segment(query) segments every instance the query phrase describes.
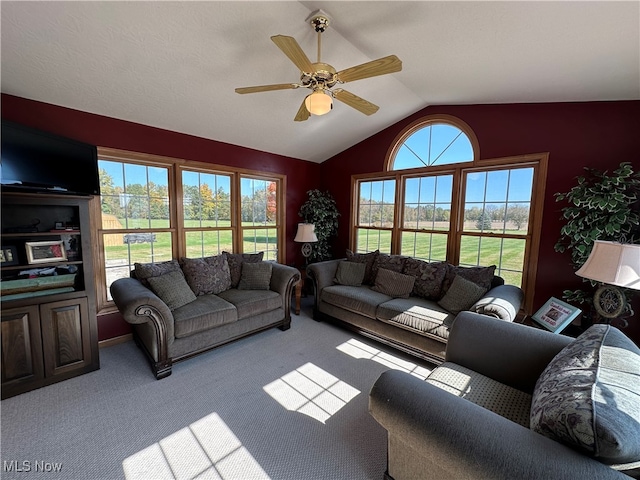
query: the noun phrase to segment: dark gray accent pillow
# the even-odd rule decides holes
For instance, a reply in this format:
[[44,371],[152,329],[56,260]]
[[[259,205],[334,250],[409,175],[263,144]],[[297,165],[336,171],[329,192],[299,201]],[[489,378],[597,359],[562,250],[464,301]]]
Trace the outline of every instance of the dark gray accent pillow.
[[268,290],[270,287],[270,283],[272,272],[272,262],[266,262],[254,263],[248,262],[243,262],[242,267],[241,277],[237,288],[240,290]]
[[226,256],[230,272],[231,280],[231,288],[237,288],[241,277],[243,263],[247,262],[252,263],[260,262],[263,260],[264,252],[261,252],[253,254],[234,254],[225,251],[222,254]]
[[447,264],[444,262],[434,262],[430,263],[425,261],[413,258],[407,258],[404,265],[404,268],[402,273],[416,277],[413,292],[414,295],[431,300],[437,300],[441,298],[442,284],[447,271]]
[[139,263],[134,263],[134,273],[136,278],[144,285],[148,287],[149,285],[148,278],[155,277],[173,271],[180,271],[180,264],[175,260],[171,260],[169,261],[143,264]]
[[345,261],[339,262],[336,274],[335,283],[343,285],[354,286],[360,286],[363,282],[366,270],[366,266],[364,263],[360,263]]
[[483,287],[487,290],[491,288],[496,266],[493,265],[486,267],[479,266],[475,267],[464,267],[447,264],[447,272],[444,279],[442,287],[442,294],[445,294],[451,285],[456,276],[460,276],[474,283]]
[[631,463],[640,461],[640,349],[617,328],[604,324],[595,324],[559,352],[547,366],[539,378],[533,391],[530,429],[555,440],[569,445],[607,464]]
[[415,277],[407,275],[383,268],[379,268],[375,280],[375,285],[370,289],[388,295],[395,298],[408,298],[412,291],[415,281]]
[[150,288],[172,311],[189,303],[195,300],[196,296],[188,284],[182,272],[178,270],[176,271],[171,271],[161,275],[147,278]]
[[372,269],[376,258],[379,253],[379,250],[367,253],[355,253],[350,250],[346,250],[346,257],[348,262],[364,263],[366,267],[365,268],[365,273],[363,281],[364,284],[373,285],[375,278],[372,274]]
[[404,268],[405,263],[408,257],[397,255],[391,255],[382,253],[378,253],[372,266],[371,275],[374,280],[377,275],[378,270],[381,268],[389,270],[400,273],[402,273]]
[[230,288],[231,283],[231,279],[226,256],[220,255],[215,257],[199,258],[191,259],[184,257],[180,259],[181,267],[188,284],[197,296],[205,294],[217,294]]
[[454,279],[450,287],[445,294],[442,299],[438,301],[438,305],[453,314],[457,314],[462,311],[469,310],[487,291],[487,289],[466,279],[461,276],[457,275]]

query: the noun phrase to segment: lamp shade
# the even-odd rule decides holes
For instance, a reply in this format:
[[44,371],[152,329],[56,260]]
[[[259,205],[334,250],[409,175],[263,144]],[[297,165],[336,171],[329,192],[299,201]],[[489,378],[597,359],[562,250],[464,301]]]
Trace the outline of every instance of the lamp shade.
[[296,235],[293,242],[308,243],[317,242],[318,240],[314,230],[316,225],[307,223],[299,223]]
[[311,114],[318,115],[323,115],[329,112],[332,108],[332,98],[321,90],[316,90],[306,97],[305,101],[305,105],[307,109]]
[[575,274],[588,279],[612,285],[636,290],[640,290],[640,245],[597,240],[594,243],[593,248],[587,260],[583,265]]

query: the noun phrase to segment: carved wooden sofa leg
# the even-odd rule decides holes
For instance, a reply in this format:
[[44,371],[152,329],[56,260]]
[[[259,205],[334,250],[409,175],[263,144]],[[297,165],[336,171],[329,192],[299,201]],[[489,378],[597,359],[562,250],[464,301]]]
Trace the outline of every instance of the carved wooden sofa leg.
[[152,368],[156,379],[159,380],[167,377],[171,375],[172,371],[172,363],[171,358],[167,360],[153,363]]

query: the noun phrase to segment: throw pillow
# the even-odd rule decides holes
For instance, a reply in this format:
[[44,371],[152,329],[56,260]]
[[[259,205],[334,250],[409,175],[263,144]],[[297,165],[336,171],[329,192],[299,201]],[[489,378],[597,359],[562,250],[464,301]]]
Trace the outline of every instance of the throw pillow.
[[148,278],[149,285],[151,289],[168,307],[172,311],[191,302],[196,299],[196,296],[187,283],[183,273],[179,270],[175,271],[171,271],[161,275]]
[[377,275],[378,270],[381,268],[389,270],[400,273],[402,273],[407,257],[402,256],[398,255],[393,255],[378,253],[372,266],[371,275],[374,280]]
[[453,314],[457,314],[462,311],[468,310],[486,293],[487,289],[468,280],[461,276],[457,275],[454,279],[450,287],[445,294],[442,299],[438,301],[438,305]]
[[421,260],[413,258],[407,258],[402,273],[413,276],[416,278],[412,294],[431,300],[437,300],[441,298],[441,294],[442,284],[447,271],[447,264],[444,262],[435,262],[431,263]]
[[134,263],[134,269],[135,277],[144,285],[148,287],[149,285],[148,278],[155,277],[173,271],[180,271],[180,266],[178,262],[174,260],[169,261],[143,264],[139,263]]
[[377,273],[374,287],[373,285],[372,290],[388,295],[395,298],[408,298],[413,289],[415,281],[415,277],[382,268],[380,268]]
[[261,252],[253,254],[235,254],[227,252],[223,252],[227,259],[231,278],[231,287],[237,289],[241,276],[243,262],[255,263],[263,261],[264,252]]
[[335,283],[343,285],[354,286],[360,286],[363,282],[365,274],[366,266],[364,263],[360,263],[345,261],[339,262],[336,274]]
[[447,272],[442,287],[442,294],[445,294],[450,287],[455,277],[460,276],[474,283],[483,287],[488,291],[491,287],[496,268],[495,265],[484,267],[479,266],[475,267],[464,267],[447,264]]
[[378,250],[364,254],[359,253],[355,253],[350,250],[346,250],[346,255],[347,261],[351,262],[364,263],[365,265],[365,273],[363,283],[370,285],[374,284],[375,277],[372,276],[372,271],[373,265],[377,256],[380,252]]
[[195,294],[198,296],[205,294],[217,294],[230,288],[231,280],[227,262],[225,256],[219,256],[220,258],[213,257],[189,259],[184,257],[179,260],[187,282]]
[[531,418],[531,429],[545,436],[577,448],[605,463],[626,463],[640,461],[640,349],[618,329],[605,324],[595,324],[559,352],[547,366],[536,383],[532,397]]
[[257,263],[243,262],[242,267],[241,278],[237,288],[240,290],[269,290],[272,271],[272,264],[269,262],[263,262]]

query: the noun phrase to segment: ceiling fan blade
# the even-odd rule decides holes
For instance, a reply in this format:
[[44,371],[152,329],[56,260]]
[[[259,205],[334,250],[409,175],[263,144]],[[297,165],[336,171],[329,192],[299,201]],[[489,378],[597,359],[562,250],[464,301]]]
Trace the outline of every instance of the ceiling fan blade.
[[402,62],[396,55],[391,55],[340,71],[336,74],[339,81],[344,83],[371,77],[397,72],[402,70]]
[[293,37],[280,35],[270,37],[272,40],[299,69],[301,72],[312,73],[314,70],[311,62],[297,42]]
[[306,97],[303,99],[302,103],[294,119],[295,122],[306,121],[310,116],[310,114],[306,107],[305,103]]
[[299,87],[299,84],[288,83],[286,84],[277,84],[258,86],[246,87],[236,88],[234,92],[241,94],[253,93],[271,91],[289,89],[294,89]]
[[366,115],[371,115],[380,110],[378,106],[360,97],[345,90],[340,89],[333,91],[333,96],[338,100],[354,108],[362,113]]

